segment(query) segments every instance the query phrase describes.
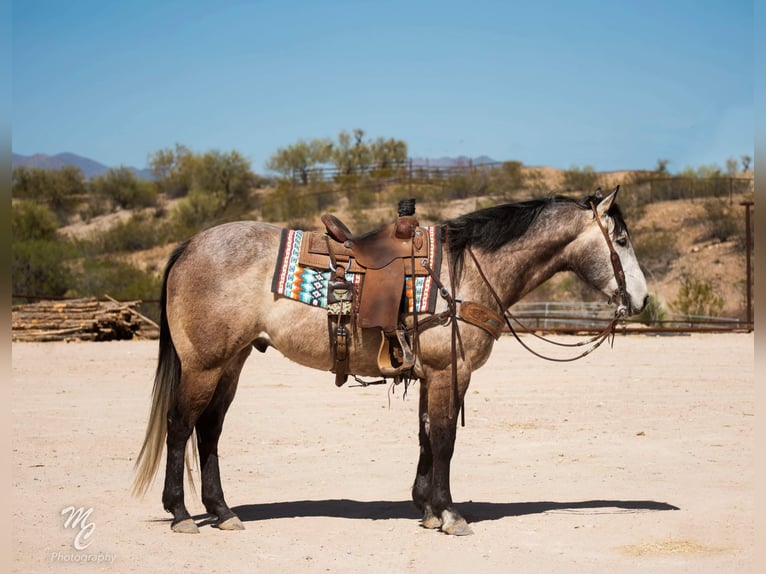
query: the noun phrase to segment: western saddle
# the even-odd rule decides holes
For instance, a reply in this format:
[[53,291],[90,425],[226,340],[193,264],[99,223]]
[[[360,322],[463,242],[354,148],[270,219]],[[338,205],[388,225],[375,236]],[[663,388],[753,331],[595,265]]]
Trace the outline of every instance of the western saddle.
[[[308,234],[308,240],[303,242],[300,258],[301,265],[328,268],[332,271],[327,290],[327,306],[331,344],[334,352],[335,385],[341,386],[348,377],[348,350],[349,324],[363,328],[380,328],[381,342],[377,359],[379,371],[385,377],[398,377],[413,369],[415,358],[402,320],[406,309],[405,286],[406,276],[414,276],[428,274],[429,235],[414,216],[415,199],[399,201],[397,222],[364,234],[356,235],[334,215],[325,214],[320,217],[326,228],[326,234]],[[361,275],[361,281],[352,283],[346,276],[347,272]]]

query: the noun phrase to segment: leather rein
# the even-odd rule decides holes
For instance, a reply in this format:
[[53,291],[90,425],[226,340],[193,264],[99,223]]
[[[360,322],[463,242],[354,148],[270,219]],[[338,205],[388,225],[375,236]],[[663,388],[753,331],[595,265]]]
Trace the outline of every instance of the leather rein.
[[[629,306],[624,270],[607,229],[601,221],[594,203],[590,201],[589,204],[610,252],[610,260],[618,287],[616,295],[619,300],[618,307],[613,318],[605,328],[597,335],[576,343],[562,343],[539,335],[523,324],[507,310],[501,313],[505,323],[518,342],[528,351],[539,358],[556,362],[571,362],[587,356],[600,346],[603,342],[611,337],[611,343],[613,343],[616,326],[627,314]],[[568,347],[580,347],[588,345],[587,349],[575,356],[567,358],[557,358],[544,355],[529,347],[519,336],[511,321],[518,324],[524,331],[542,340],[557,346]],[[430,272],[439,286],[442,297],[448,301],[448,310],[430,318],[435,323],[444,325],[452,320],[454,326],[455,319],[467,320],[457,314],[454,292],[450,295],[446,288],[440,283],[434,272]],[[472,259],[480,276],[500,309],[505,309],[502,301],[486,276],[470,246],[465,249]],[[426,320],[427,325],[421,324],[421,329],[432,326],[431,322]],[[490,310],[486,309],[493,316],[499,316]],[[477,324],[469,320],[465,322]],[[487,329],[481,325],[475,325],[483,328]]]
[[[603,342],[611,337],[611,344],[613,344],[616,326],[624,318],[628,311],[629,305],[624,271],[618,254],[615,249],[607,228],[601,221],[594,202],[590,200],[589,204],[601,232],[605,240],[610,253],[610,260],[618,287],[617,294],[619,301],[614,317],[609,323],[598,335],[576,343],[561,343],[539,335],[524,325],[507,310],[503,314],[506,324],[518,342],[528,351],[534,355],[543,359],[556,362],[571,362],[583,358],[599,347]],[[534,350],[524,343],[509,320],[512,319],[527,332],[542,340],[555,345],[565,347],[580,347],[588,345],[586,349],[578,355],[567,358],[557,358],[544,355]],[[489,283],[470,247],[468,250],[482,278],[502,310],[502,303],[496,292]]]

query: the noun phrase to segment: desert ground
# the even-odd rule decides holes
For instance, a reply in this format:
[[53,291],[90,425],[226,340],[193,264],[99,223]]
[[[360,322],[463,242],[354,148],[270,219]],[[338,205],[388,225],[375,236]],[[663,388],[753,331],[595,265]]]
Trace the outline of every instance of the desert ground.
[[[163,470],[144,499],[130,496],[133,464],[143,437],[155,364],[156,341],[101,343],[14,343],[11,399],[13,570],[17,572],[416,572],[692,572],[696,574],[752,571],[755,549],[755,399],[753,334],[701,335],[672,336],[621,335],[585,359],[571,363],[549,363],[526,353],[512,337],[502,337],[487,365],[474,374],[465,407],[466,426],[459,429],[452,471],[452,497],[473,528],[474,536],[454,537],[422,528],[409,496],[417,459],[417,387],[360,386],[352,381],[336,389],[332,374],[310,370],[286,361],[278,352],[253,353],[245,368],[221,438],[222,478],[228,502],[246,525],[244,532],[219,531],[206,516],[199,498],[187,490],[187,504],[201,528],[197,535],[174,534],[160,502]],[[91,513],[66,525],[72,507]]]

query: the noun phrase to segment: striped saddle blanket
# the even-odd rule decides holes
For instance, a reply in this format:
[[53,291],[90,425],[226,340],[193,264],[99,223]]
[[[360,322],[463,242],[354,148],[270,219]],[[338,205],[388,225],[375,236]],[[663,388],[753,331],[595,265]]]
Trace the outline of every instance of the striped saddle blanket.
[[[327,308],[327,299],[328,283],[332,275],[329,255],[325,264],[320,264],[316,256],[305,257],[309,243],[315,242],[320,238],[324,242],[324,234],[290,229],[283,229],[281,241],[272,282],[272,293],[313,306]],[[435,309],[438,293],[438,289],[430,275],[405,274],[404,296],[407,312],[432,313]],[[442,245],[440,229],[436,227],[422,227],[428,235],[429,244],[428,255],[428,265],[438,274],[440,269]],[[355,285],[358,292],[362,292],[366,273],[354,271],[357,266],[351,264],[346,269],[346,279]]]

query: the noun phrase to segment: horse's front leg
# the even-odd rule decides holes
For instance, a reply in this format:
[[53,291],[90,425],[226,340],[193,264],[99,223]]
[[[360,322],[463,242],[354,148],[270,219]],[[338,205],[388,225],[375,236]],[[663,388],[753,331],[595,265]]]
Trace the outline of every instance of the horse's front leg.
[[423,526],[429,528],[440,527],[443,532],[455,535],[463,535],[472,534],[472,529],[454,507],[450,486],[450,470],[456,435],[458,412],[456,405],[460,405],[468,385],[468,376],[459,381],[457,393],[452,390],[451,373],[447,370],[439,373],[423,382],[421,389],[420,406],[420,458],[413,493],[413,501],[423,512]]
[[420,383],[419,414],[419,446],[420,450],[415,481],[412,490],[412,498],[415,505],[423,514],[422,525],[426,528],[440,528],[441,520],[434,515],[431,500],[433,490],[432,486],[433,454],[430,439],[430,422],[428,412],[428,385],[425,380]]

